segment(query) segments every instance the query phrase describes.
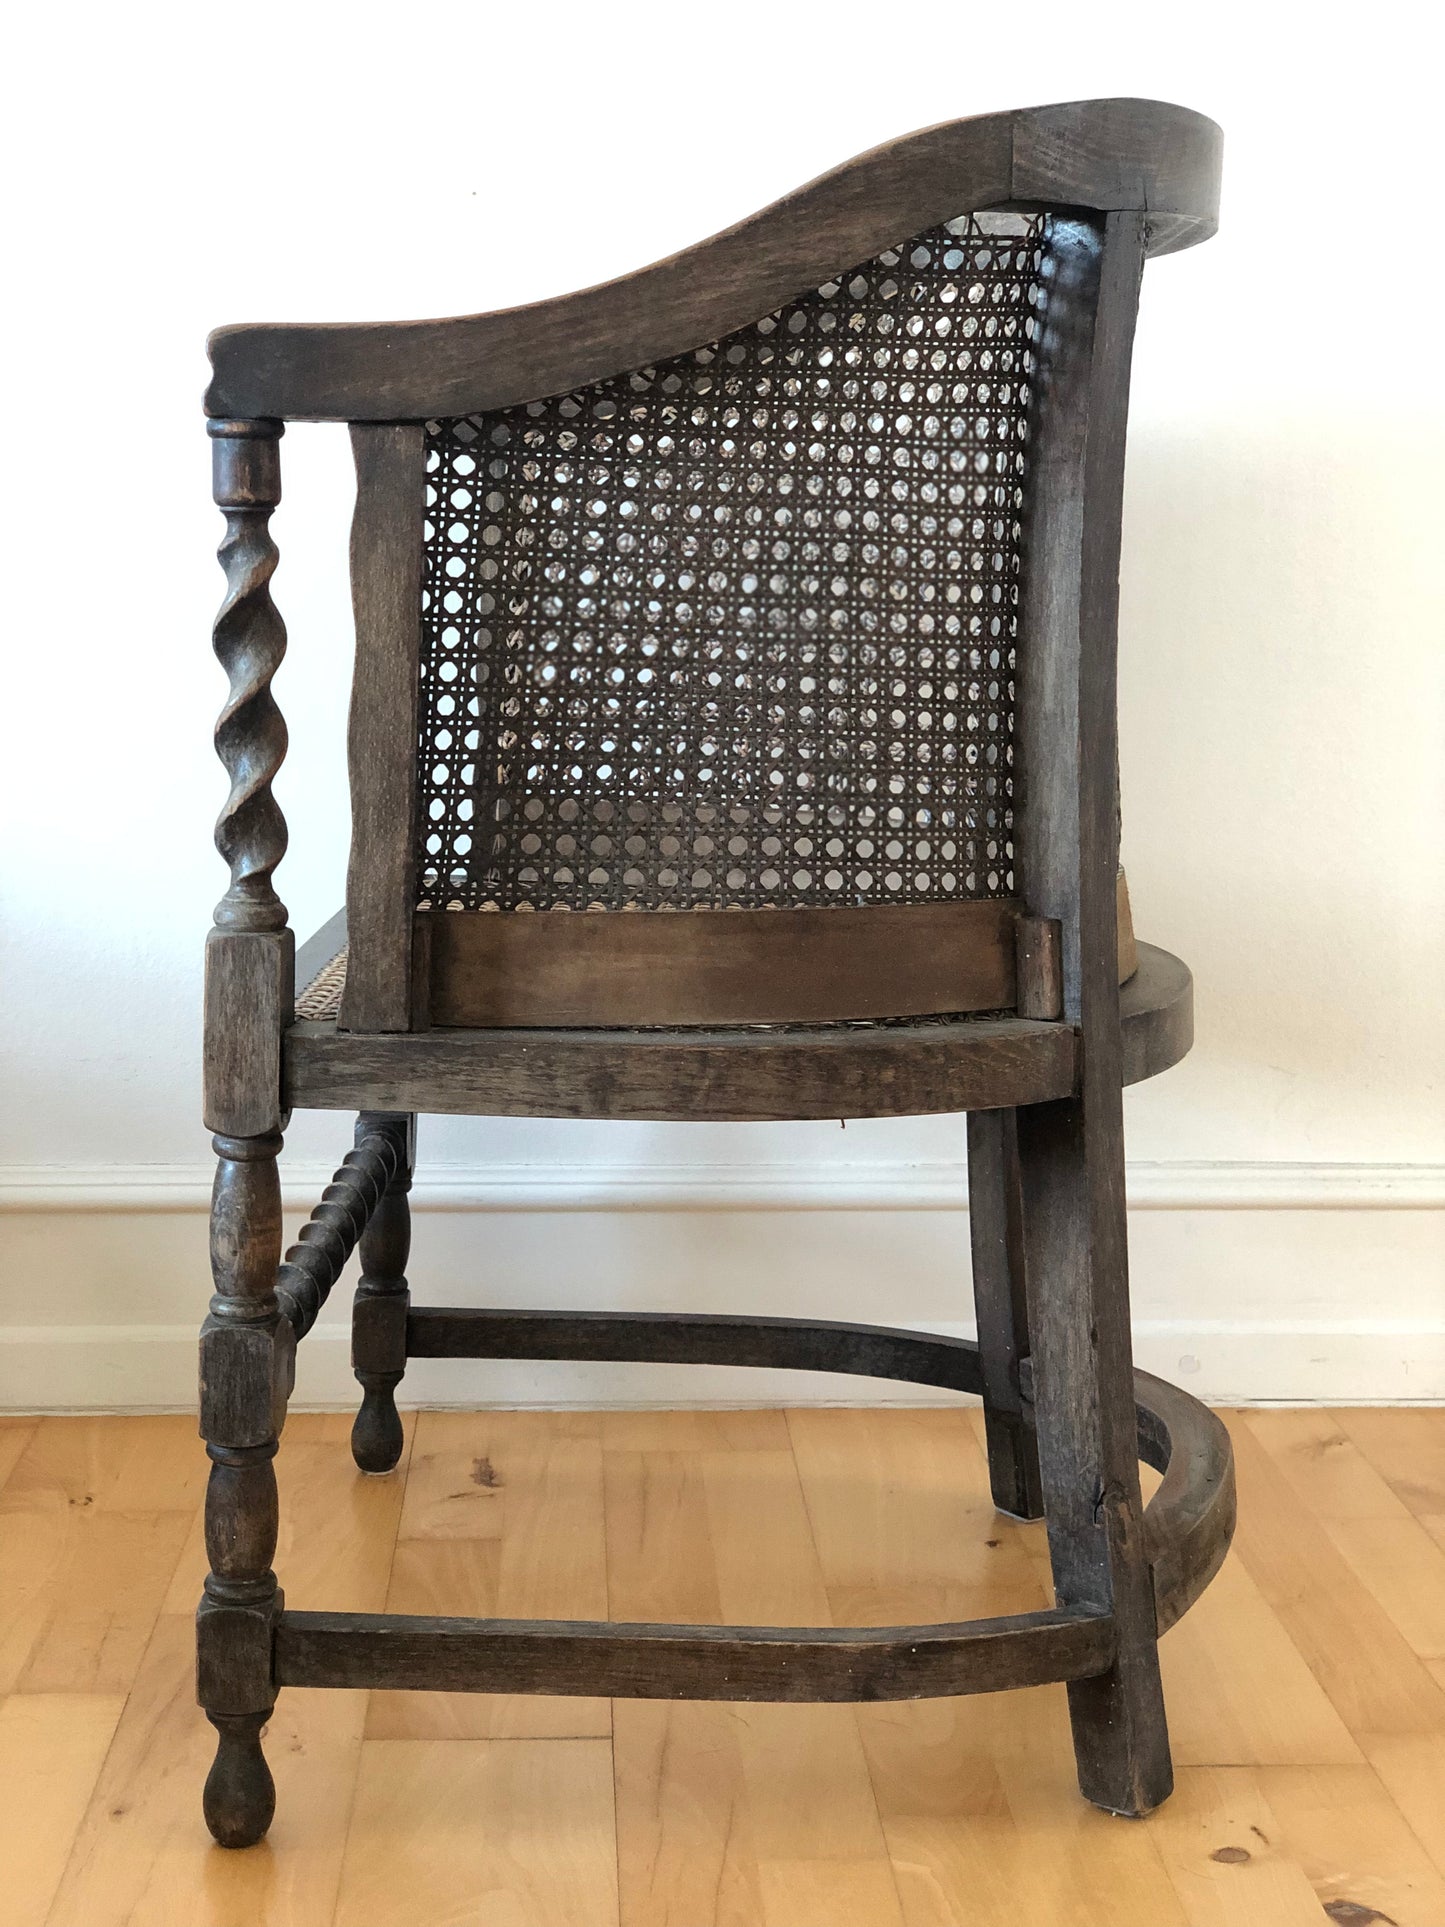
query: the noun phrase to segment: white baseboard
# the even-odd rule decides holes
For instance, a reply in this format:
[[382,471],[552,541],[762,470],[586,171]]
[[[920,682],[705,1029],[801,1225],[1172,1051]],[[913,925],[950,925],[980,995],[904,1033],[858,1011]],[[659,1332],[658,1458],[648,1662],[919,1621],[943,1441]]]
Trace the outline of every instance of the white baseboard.
[[[965,1208],[966,1184],[962,1161],[872,1161],[811,1168],[782,1164],[520,1164],[422,1166],[412,1192],[414,1209],[455,1211],[802,1210],[929,1210]],[[1128,1166],[1128,1200],[1133,1210],[1445,1210],[1445,1164],[1137,1161]],[[141,1212],[202,1210],[208,1206],[214,1166],[199,1164],[0,1166],[0,1212]],[[332,1166],[283,1159],[283,1197],[288,1207],[309,1208],[332,1175]]]
[[[1445,1402],[1445,1329],[1411,1330],[1216,1329],[1142,1322],[1134,1327],[1138,1364],[1219,1405]],[[471,1360],[413,1360],[397,1396],[400,1405],[416,1408],[534,1407],[564,1409],[792,1404],[940,1404],[951,1396],[931,1388],[797,1371],[763,1372],[722,1367]],[[188,1411],[194,1408],[195,1325],[112,1326],[7,1328],[0,1346],[0,1409],[8,1411]],[[350,1371],[348,1331],[337,1321],[316,1326],[299,1350],[295,1409],[353,1410],[360,1397]],[[971,1336],[973,1327],[956,1322],[932,1327],[948,1335]]]
[[[955,1332],[969,1296],[961,1164],[881,1161],[808,1167],[781,1165],[424,1167],[414,1197],[422,1215],[411,1271],[418,1303],[725,1310],[884,1322]],[[1139,1362],[1215,1403],[1445,1401],[1445,1166],[1142,1163],[1129,1169],[1132,1286]],[[194,1405],[195,1331],[205,1301],[208,1170],[198,1165],[8,1168],[0,1176],[0,1410],[188,1410]],[[417,1360],[403,1384],[412,1404],[564,1406],[938,1400],[938,1393],[879,1382],[723,1368]],[[356,1395],[347,1363],[345,1284],[301,1350],[296,1401],[307,1408],[351,1407]],[[292,1224],[316,1201],[331,1169],[291,1164],[285,1178]]]

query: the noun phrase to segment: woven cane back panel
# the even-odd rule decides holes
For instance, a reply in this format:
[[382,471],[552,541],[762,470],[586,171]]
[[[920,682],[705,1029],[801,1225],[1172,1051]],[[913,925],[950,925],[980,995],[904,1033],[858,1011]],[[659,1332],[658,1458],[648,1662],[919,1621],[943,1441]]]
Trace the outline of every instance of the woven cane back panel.
[[678,909],[941,901],[1011,894],[1013,691],[1032,352],[1046,225],[966,220],[935,229],[726,338],[671,361],[553,399],[428,426],[418,907],[426,909]]

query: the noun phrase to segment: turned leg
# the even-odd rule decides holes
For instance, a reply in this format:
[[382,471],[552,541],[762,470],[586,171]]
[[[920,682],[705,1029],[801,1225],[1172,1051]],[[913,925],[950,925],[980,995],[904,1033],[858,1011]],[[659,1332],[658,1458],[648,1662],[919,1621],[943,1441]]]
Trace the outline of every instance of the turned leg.
[[358,1468],[370,1474],[389,1474],[399,1462],[404,1442],[402,1423],[395,1404],[395,1390],[405,1371],[409,1292],[405,1273],[410,1247],[409,1193],[415,1158],[415,1115],[362,1114],[357,1124],[357,1140],[383,1132],[397,1140],[397,1168],[359,1240],[362,1274],[354,1300],[352,1354],[354,1372],[364,1394],[352,1431],[352,1453]]
[[1110,1672],[1068,1686],[1080,1790],[1098,1806],[1132,1817],[1147,1813],[1170,1794],[1173,1778],[1158,1661],[1155,1603],[1143,1532],[1128,1296],[1121,1093],[1108,1085],[1077,1098],[1031,1107],[1017,1112],[1025,1239],[1031,1280],[1032,1376],[1042,1484],[1057,1602],[1113,1615],[1118,1649]]
[[202,1798],[206,1822],[219,1845],[249,1847],[264,1837],[274,1811],[274,1787],[259,1741],[274,1704],[273,1640],[282,1600],[271,1565],[277,1538],[277,1494],[273,1463],[290,1383],[289,1326],[280,1317],[274,1290],[281,1243],[281,1203],[276,1161],[282,1138],[273,1133],[253,1138],[215,1137],[218,1164],[211,1219],[211,1255],[215,1291],[201,1337],[201,1429],[212,1462],[205,1507],[205,1534],[210,1566],[197,1619],[197,1697],[218,1734],[218,1751]]
[[268,521],[280,497],[279,420],[213,420],[214,495],[227,520],[220,553],[227,590],[212,638],[231,685],[214,740],[232,783],[214,833],[231,875],[206,945],[205,1116],[219,1160],[210,1217],[214,1293],[200,1339],[200,1428],[211,1462],[204,1523],[210,1567],[197,1620],[197,1697],[218,1734],[218,1752],[203,1795],[206,1821],[219,1844],[243,1848],[263,1838],[274,1810],[274,1789],[259,1740],[274,1703],[273,1641],[282,1601],[271,1566],[278,1536],[274,1461],[294,1364],[294,1332],[275,1295],[281,1250],[281,1201],[276,1161],[285,1119],[281,1052],[294,994],[294,943],[271,878],[286,849],[286,827],[270,786],[287,748],[285,726],[269,687],[286,649],[285,629],[268,590],[277,559]]
[[1039,1518],[1043,1512],[1038,1453],[1032,1406],[1021,1397],[1021,1366],[1031,1353],[1026,1295],[1016,1113],[1010,1109],[971,1113],[967,1120],[969,1213],[973,1279],[991,1490],[996,1509],[1026,1521]]

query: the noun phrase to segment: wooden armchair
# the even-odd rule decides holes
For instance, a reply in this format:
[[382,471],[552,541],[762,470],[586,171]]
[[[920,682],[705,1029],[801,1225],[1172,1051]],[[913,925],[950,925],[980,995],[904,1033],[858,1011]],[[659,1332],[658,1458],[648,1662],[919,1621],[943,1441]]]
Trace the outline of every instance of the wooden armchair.
[[[1120,1091],[1178,1060],[1191,1042],[1191,978],[1177,959],[1132,941],[1117,892],[1115,649],[1121,491],[1131,342],[1143,258],[1203,241],[1215,228],[1220,133],[1207,119],[1162,103],[1110,100],[993,115],[934,127],[863,156],[708,242],[611,284],[520,310],[428,323],[223,328],[207,401],[228,588],[214,643],[232,683],[216,742],[233,784],[216,836],[232,875],[207,947],[206,1119],[217,1149],[211,1310],[202,1334],[201,1425],[211,1460],[198,1696],[220,1737],[204,1808],[217,1841],[243,1847],[265,1834],[274,1796],[259,1737],[282,1685],[808,1701],[922,1697],[1067,1681],[1081,1790],[1103,1808],[1140,1815],[1172,1786],[1155,1642],[1210,1581],[1231,1536],[1234,1481],[1225,1431],[1197,1402],[1131,1368]],[[357,1465],[388,1472],[402,1448],[394,1392],[411,1356],[698,1361],[864,1373],[982,1396],[995,1504],[1047,1522],[1057,1604],[1010,1619],[850,1629],[530,1622],[287,1611],[275,1577],[276,1456],[296,1347],[356,1246]],[[776,1318],[413,1309],[407,1292],[408,1193],[417,1112],[543,1117],[769,1119],[966,1112],[977,1344],[907,1330]],[[348,421],[359,475],[352,553],[357,648],[350,735],[353,832],[346,909],[296,959],[272,879],[286,836],[270,787],[287,742],[269,687],[286,642],[269,590],[284,421]],[[295,1106],[358,1111],[356,1146],[283,1260],[277,1154]],[[1164,1473],[1146,1511],[1137,1459]]]

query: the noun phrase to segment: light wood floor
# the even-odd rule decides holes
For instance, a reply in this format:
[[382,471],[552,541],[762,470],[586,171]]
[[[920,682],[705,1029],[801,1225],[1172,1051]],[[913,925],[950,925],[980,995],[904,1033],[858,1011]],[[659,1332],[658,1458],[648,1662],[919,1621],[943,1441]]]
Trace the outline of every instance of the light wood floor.
[[[204,1569],[199,1515],[205,1464],[189,1421],[145,1418],[0,1421],[0,1921],[14,1927],[883,1927],[1369,1927],[1445,1927],[1445,1410],[1259,1412],[1233,1419],[1242,1506],[1236,1550],[1213,1589],[1162,1647],[1179,1782],[1174,1799],[1145,1823],[1108,1819],[1076,1797],[1062,1690],[898,1706],[808,1708],[321,1692],[284,1694],[267,1739],[280,1797],[269,1843],[239,1856],[210,1848],[198,1810],[210,1735],[192,1703],[190,1617]],[[1041,1530],[1000,1521],[988,1507],[976,1411],[430,1414],[409,1422],[404,1476],[377,1482],[353,1474],[344,1417],[293,1417],[281,1453],[283,1521],[278,1570],[294,1607],[839,1624],[963,1617],[1040,1605],[1048,1584]]]

